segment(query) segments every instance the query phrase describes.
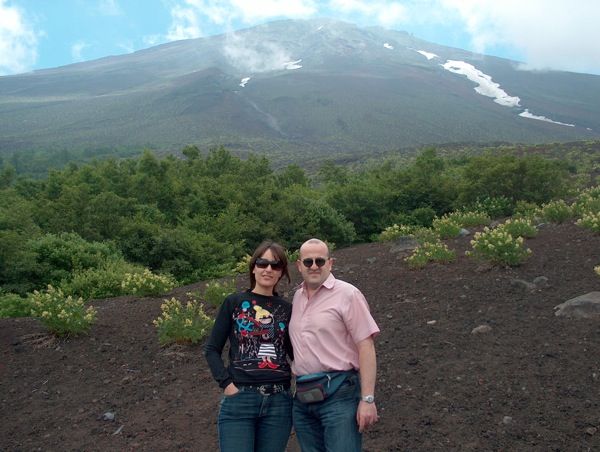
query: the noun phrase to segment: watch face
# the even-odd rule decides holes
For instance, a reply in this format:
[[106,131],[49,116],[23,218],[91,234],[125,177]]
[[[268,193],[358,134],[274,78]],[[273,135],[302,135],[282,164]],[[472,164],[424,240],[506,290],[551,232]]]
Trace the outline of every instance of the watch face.
[[373,403],[374,401],[374,396],[372,395],[368,395],[363,397],[363,401],[367,402],[368,403]]

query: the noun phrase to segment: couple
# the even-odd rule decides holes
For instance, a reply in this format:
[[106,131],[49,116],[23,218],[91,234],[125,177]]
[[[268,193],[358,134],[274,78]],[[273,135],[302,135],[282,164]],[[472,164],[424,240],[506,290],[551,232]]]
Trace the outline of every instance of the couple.
[[[373,339],[379,331],[364,297],[356,287],[334,278],[331,272],[333,261],[325,242],[311,238],[301,246],[299,259],[296,263],[304,281],[294,296],[293,305],[277,295],[276,285],[284,275],[290,282],[286,253],[282,246],[270,241],[263,242],[254,253],[249,263],[250,289],[245,292],[229,295],[221,307],[205,349],[205,355],[213,375],[223,391],[218,417],[219,444],[222,452],[284,452],[293,422],[297,437],[303,452],[332,451],[352,452],[361,450],[361,433],[378,419],[374,396],[376,373],[376,357]],[[226,368],[220,354],[229,339],[229,364]],[[290,384],[292,371],[296,377],[296,397],[292,398]],[[286,355],[292,360],[291,370]]]

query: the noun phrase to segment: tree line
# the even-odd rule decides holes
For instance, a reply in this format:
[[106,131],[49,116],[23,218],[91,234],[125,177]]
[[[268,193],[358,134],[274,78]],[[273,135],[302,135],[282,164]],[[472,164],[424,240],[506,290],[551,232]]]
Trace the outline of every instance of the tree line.
[[44,179],[19,176],[11,165],[4,165],[0,173],[0,293],[24,294],[51,284],[65,286],[77,272],[103,267],[121,272],[128,264],[146,267],[157,273],[168,273],[182,283],[223,275],[267,236],[294,250],[309,237],[318,236],[340,246],[373,240],[384,228],[394,223],[430,226],[435,217],[466,206],[485,205],[486,200],[501,200],[507,216],[518,200],[540,204],[568,193],[583,178],[575,176],[573,167],[562,160],[533,155],[493,154],[456,158],[439,156],[434,148],[423,149],[411,162],[392,158],[353,169],[326,161],[313,176],[295,163],[275,172],[267,158],[253,155],[243,160],[222,147],[203,154],[194,145],[183,149],[183,159],[170,156],[159,158],[147,150],[139,158],[109,159],[80,164],[70,163],[61,169],[50,170]]

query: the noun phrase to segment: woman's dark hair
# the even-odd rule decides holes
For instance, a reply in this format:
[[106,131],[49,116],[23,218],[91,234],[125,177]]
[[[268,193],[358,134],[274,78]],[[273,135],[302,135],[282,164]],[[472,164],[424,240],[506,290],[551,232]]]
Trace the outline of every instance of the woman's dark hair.
[[278,281],[285,276],[290,283],[291,281],[288,269],[288,261],[285,249],[279,244],[271,240],[265,240],[255,250],[250,260],[249,265],[250,289],[253,290],[256,284],[256,279],[253,271],[254,271],[256,260],[262,256],[267,250],[271,250],[275,260],[282,262],[283,267],[280,279]]

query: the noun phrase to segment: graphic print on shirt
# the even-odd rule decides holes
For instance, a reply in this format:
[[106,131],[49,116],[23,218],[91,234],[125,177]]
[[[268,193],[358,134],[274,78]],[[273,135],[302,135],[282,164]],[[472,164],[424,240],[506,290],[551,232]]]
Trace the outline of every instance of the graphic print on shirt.
[[287,326],[284,321],[279,321],[278,317],[285,314],[281,306],[272,306],[270,302],[267,306],[258,305],[256,300],[249,301],[245,300],[234,310],[233,315],[236,327],[236,333],[239,344],[239,359],[234,365],[242,367],[246,370],[270,369],[274,370],[279,368],[281,363],[287,362],[285,356],[284,339]]

